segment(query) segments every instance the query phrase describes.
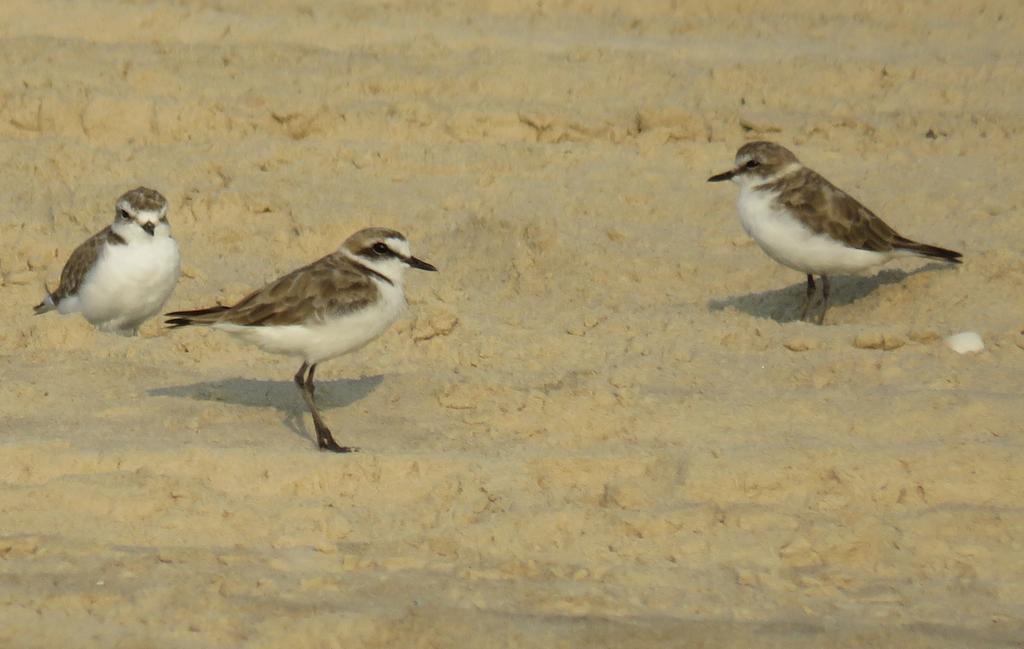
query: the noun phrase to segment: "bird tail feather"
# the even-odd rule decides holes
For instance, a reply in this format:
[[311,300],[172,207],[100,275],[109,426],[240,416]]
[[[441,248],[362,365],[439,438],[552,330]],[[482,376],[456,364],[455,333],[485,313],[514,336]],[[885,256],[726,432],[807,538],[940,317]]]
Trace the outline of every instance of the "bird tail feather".
[[33,308],[35,315],[41,315],[57,308],[56,302],[52,293],[44,283],[44,287],[46,291],[46,296],[42,302],[41,302]]
[[176,328],[193,325],[207,325],[214,324],[219,318],[220,314],[229,309],[229,307],[219,305],[213,307],[191,310],[171,312],[164,315],[170,317],[164,322],[169,328]]
[[957,264],[962,263],[962,253],[955,251],[931,245],[919,243],[908,240],[904,242],[900,242],[899,248],[923,257],[938,259]]

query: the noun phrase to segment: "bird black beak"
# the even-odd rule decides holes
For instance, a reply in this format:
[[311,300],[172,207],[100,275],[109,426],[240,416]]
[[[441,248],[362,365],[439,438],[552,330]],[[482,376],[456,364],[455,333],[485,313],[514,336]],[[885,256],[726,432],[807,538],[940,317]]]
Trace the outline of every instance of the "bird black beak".
[[436,272],[437,268],[431,264],[417,258],[412,255],[405,260],[408,265],[415,268],[427,271],[431,271]]
[[708,178],[708,182],[719,182],[729,180],[733,178],[739,171],[735,169],[733,169],[716,175],[714,175]]
[[147,222],[141,226],[143,230],[149,234],[149,235],[153,236],[155,231],[155,224],[152,222]]

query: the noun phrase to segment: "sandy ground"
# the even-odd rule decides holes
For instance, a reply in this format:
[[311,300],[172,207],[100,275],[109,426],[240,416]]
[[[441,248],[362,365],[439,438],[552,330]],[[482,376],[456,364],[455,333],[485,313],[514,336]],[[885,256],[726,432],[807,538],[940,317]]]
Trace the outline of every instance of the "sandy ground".
[[[0,5],[0,363],[0,647],[483,647],[1024,647],[1024,299],[1024,7],[1018,2],[788,2],[772,10],[756,2],[378,2],[7,0]],[[323,365],[319,395],[339,442],[364,448],[354,457],[319,454],[291,377],[297,365],[204,330],[165,331],[155,319],[133,340],[95,332],[80,317],[30,314],[76,244],[112,220],[114,197],[142,183],[167,195],[186,271],[167,309],[234,300],[256,285],[331,251],[351,232],[366,225],[396,226],[441,273],[409,275],[410,313],[365,351]],[[964,251],[962,268],[905,260],[866,276],[838,278],[827,327],[794,323],[803,277],[770,261],[741,231],[735,213],[736,187],[706,184],[745,139],[777,139],[911,237]],[[982,354],[961,357],[942,346],[942,336],[976,330],[988,345]]]

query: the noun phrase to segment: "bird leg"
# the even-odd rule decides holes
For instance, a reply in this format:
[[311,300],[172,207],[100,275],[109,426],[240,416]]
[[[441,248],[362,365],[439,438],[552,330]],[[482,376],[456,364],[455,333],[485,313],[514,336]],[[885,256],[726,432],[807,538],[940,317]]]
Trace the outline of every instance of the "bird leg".
[[802,305],[800,319],[802,321],[807,321],[807,317],[815,292],[815,283],[812,275],[807,273],[807,282],[806,295]]
[[822,326],[828,306],[830,294],[830,285],[828,277],[825,275],[821,275],[822,283],[822,302],[821,311],[817,323]]
[[304,362],[296,374],[293,378],[294,381],[300,389],[300,390],[304,390],[305,380],[305,375],[308,368],[308,363]]
[[[312,416],[317,437],[318,447],[322,450],[327,450],[339,453],[358,452],[356,447],[339,446],[335,441],[329,429],[323,421],[315,402],[314,395],[315,391],[314,376],[316,365],[304,362],[293,379],[299,387],[305,402]],[[306,371],[308,366],[308,374]]]

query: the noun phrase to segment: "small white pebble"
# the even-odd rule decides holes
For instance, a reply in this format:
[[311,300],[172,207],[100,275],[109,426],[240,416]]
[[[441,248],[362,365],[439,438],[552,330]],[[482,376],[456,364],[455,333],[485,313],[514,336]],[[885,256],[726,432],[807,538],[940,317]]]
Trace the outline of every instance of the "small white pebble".
[[969,331],[955,334],[950,336],[945,339],[945,345],[958,354],[973,353],[981,352],[984,348],[984,344],[979,334]]

